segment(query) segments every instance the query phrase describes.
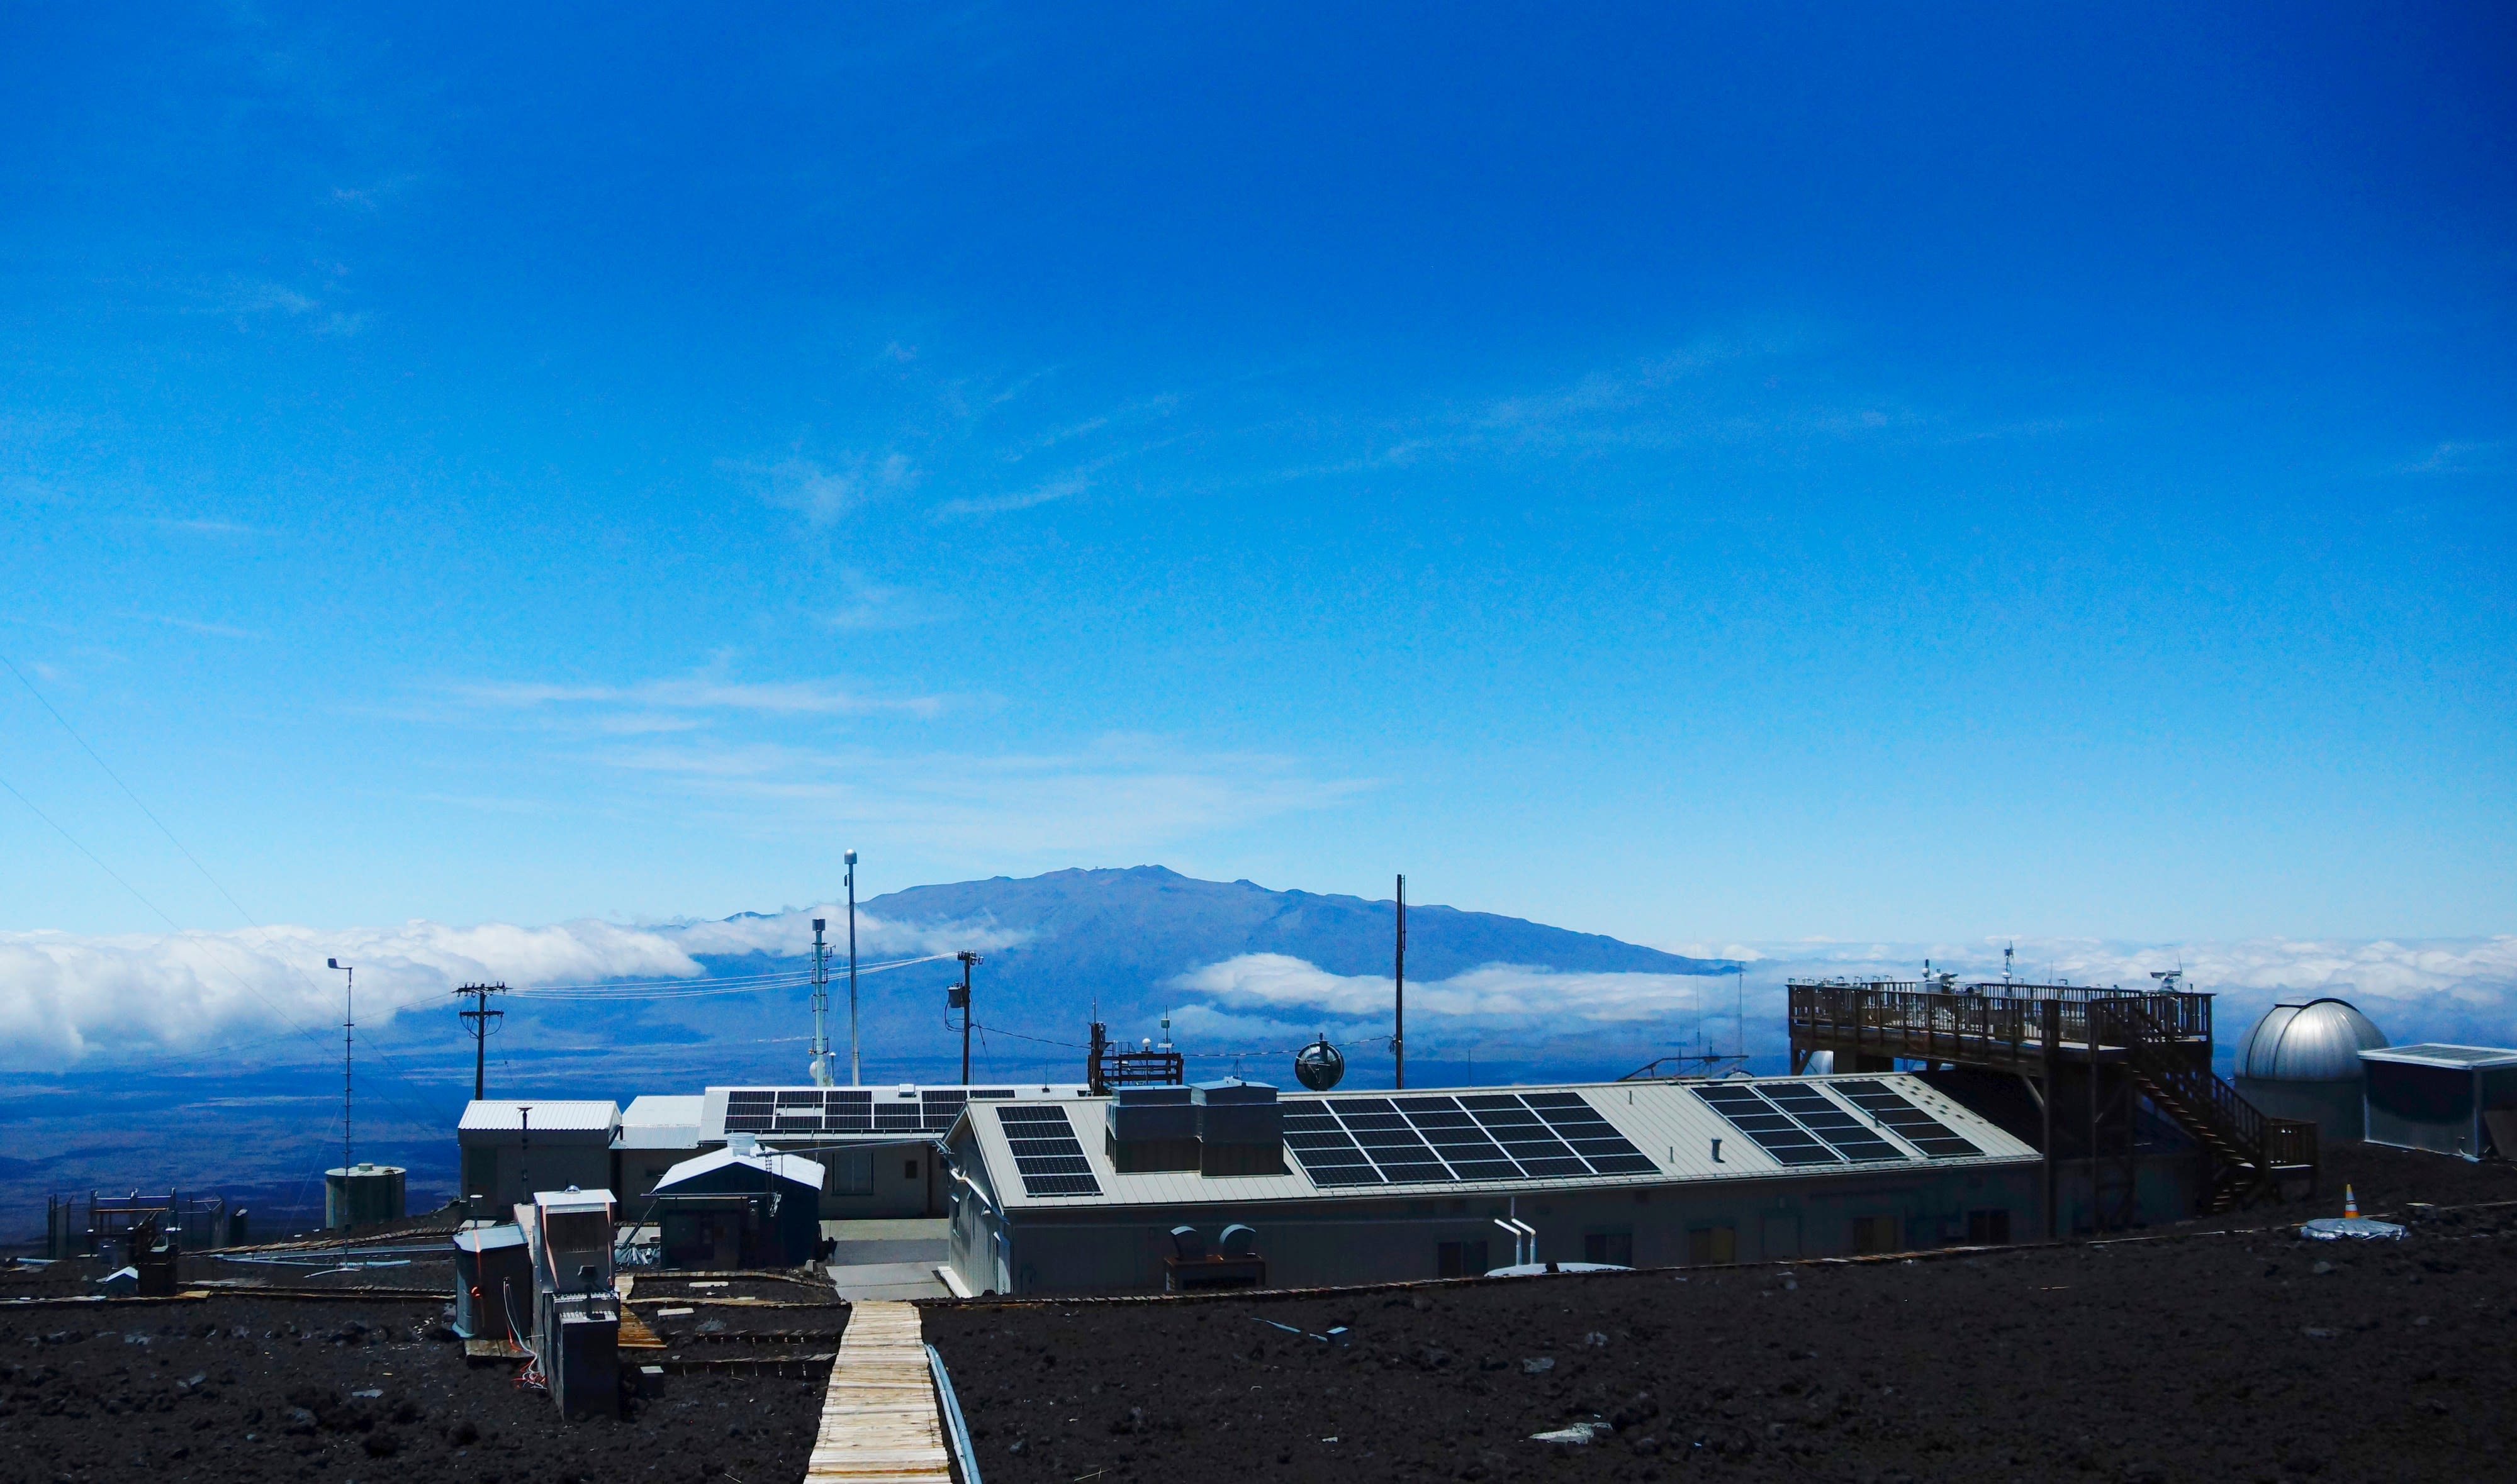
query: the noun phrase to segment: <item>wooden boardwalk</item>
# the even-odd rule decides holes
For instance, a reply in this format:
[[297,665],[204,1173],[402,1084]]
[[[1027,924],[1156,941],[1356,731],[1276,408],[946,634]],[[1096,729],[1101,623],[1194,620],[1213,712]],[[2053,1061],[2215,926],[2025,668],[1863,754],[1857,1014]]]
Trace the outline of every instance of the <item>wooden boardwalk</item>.
[[822,1419],[805,1476],[807,1481],[843,1480],[861,1484],[950,1484],[952,1472],[917,1307],[903,1300],[864,1300],[854,1303],[830,1378]]

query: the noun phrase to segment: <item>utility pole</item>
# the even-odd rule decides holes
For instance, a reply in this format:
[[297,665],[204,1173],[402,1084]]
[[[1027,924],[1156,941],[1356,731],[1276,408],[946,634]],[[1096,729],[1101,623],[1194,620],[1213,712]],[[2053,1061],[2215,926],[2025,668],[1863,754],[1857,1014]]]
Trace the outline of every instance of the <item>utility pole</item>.
[[981,954],[971,951],[961,951],[956,955],[962,967],[962,977],[960,985],[954,988],[951,1003],[962,1010],[960,1083],[966,1088],[970,1081],[971,967],[984,960]]
[[1392,1045],[1396,1088],[1404,1089],[1404,962],[1406,944],[1406,913],[1405,879],[1402,872],[1396,878],[1396,920],[1394,973],[1395,991],[1395,1019]]
[[460,987],[452,993],[458,999],[466,995],[474,996],[475,1007],[458,1011],[459,1019],[468,1023],[476,1039],[476,1072],[474,1101],[480,1101],[485,1097],[486,1042],[490,1022],[503,1018],[504,1010],[491,1010],[487,1007],[487,996],[492,993],[505,993],[507,988],[502,982],[494,984],[471,984]]
[[813,1034],[810,1050],[809,1076],[815,1085],[830,1086],[832,1081],[827,1026],[829,951],[824,939],[826,919],[817,917],[811,920],[814,931],[812,996]]
[[[345,1171],[351,1166],[353,1145],[351,1122],[352,1104],[352,1050],[354,993],[354,966],[342,964],[337,958],[327,958],[327,967],[343,972],[345,976],[344,1061],[344,1150],[343,1165]],[[345,1185],[344,1196],[345,1211],[347,1203],[347,1190]]]
[[345,973],[344,1048],[344,1134],[340,1213],[342,1219],[343,1265],[347,1266],[349,1231],[352,1224],[351,1190],[353,1139],[352,1134],[352,1039],[354,1028],[354,967],[342,964],[337,958],[327,958],[327,966]]
[[848,917],[849,999],[849,1035],[851,1054],[851,1086],[863,1086],[860,1056],[858,1005],[858,971],[855,913],[854,870],[858,858],[857,852],[852,849],[844,853]]

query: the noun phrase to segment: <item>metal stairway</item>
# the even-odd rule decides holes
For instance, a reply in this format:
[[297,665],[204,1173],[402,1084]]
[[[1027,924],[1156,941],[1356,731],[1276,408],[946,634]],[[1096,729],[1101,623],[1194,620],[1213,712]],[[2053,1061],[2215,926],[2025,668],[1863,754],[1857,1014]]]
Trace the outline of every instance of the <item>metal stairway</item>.
[[2140,996],[2092,1000],[2088,1007],[2093,1039],[2121,1049],[2126,1073],[2143,1096],[2195,1139],[2211,1160],[2212,1186],[2205,1209],[2218,1214],[2279,1194],[2279,1179],[2285,1170],[2314,1170],[2319,1157],[2315,1124],[2271,1118],[2259,1111],[2206,1066],[2179,1047],[2171,1031],[2153,1015]]

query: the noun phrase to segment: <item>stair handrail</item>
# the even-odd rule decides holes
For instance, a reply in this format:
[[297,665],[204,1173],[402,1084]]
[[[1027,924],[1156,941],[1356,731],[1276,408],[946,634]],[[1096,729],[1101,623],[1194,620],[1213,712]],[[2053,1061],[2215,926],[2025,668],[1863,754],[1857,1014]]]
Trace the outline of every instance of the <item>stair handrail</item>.
[[2181,1102],[2232,1146],[2232,1153],[2260,1180],[2270,1178],[2277,1167],[2316,1163],[2316,1129],[2312,1124],[2269,1118],[2212,1071],[2162,1047],[2159,1023],[2141,996],[2127,996],[2092,1009],[2117,1035],[2132,1065]]

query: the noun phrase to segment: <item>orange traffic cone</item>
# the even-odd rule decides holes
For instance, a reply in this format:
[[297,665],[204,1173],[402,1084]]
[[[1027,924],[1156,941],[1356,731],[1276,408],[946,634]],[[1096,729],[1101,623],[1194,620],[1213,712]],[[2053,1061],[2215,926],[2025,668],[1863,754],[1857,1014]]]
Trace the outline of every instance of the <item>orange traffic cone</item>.
[[2346,1198],[2344,1214],[2346,1218],[2357,1218],[2360,1213],[2357,1206],[2355,1193],[2350,1185],[2346,1183]]

